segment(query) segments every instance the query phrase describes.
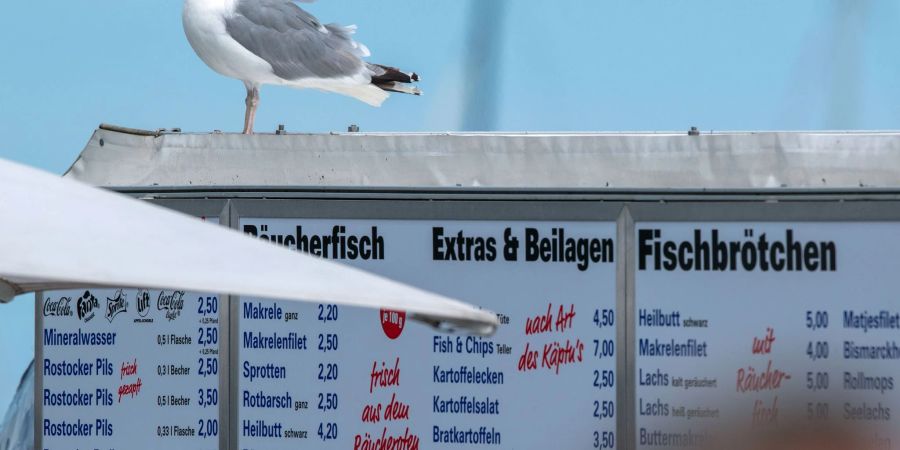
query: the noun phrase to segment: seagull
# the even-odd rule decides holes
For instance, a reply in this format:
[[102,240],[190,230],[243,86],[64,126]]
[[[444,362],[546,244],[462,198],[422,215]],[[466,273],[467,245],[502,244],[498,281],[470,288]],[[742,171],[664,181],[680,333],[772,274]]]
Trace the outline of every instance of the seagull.
[[365,62],[363,58],[371,56],[367,46],[352,40],[357,27],[322,23],[291,0],[185,0],[183,10],[183,26],[188,41],[201,60],[221,75],[243,81],[247,91],[244,134],[252,134],[262,85],[281,85],[296,88],[310,88],[350,96],[373,106],[380,106],[392,91],[421,96],[421,91],[411,84],[420,80],[416,73],[402,71],[394,67]]

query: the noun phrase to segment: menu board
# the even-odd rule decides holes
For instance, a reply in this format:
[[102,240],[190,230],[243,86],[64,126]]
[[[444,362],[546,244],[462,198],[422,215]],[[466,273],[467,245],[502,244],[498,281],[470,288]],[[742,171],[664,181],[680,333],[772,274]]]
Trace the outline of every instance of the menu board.
[[41,409],[40,433],[44,449],[185,449],[219,449],[219,298],[212,294],[197,294],[174,290],[87,289],[89,290],[45,292],[42,300],[41,358],[36,367],[42,377],[38,401]]
[[418,221],[243,218],[239,223],[242,232],[298,250],[331,259],[478,305],[497,313],[501,326],[492,338],[443,334],[419,323],[409,323],[406,312],[242,298],[235,316],[237,339],[237,447],[241,449],[391,449],[496,447],[507,448],[616,448],[616,320],[615,222],[578,222]]
[[900,249],[900,225],[889,223],[638,223],[635,230],[635,317],[636,449],[700,446],[720,429],[758,427],[831,420],[843,421],[862,426],[872,425],[869,444],[891,449],[896,439],[899,397],[893,392],[900,374],[900,281],[897,259]]

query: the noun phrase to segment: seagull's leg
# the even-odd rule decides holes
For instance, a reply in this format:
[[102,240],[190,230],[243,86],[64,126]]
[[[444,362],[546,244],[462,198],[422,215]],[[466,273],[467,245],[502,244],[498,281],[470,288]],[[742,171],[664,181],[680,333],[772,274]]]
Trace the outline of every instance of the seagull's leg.
[[245,120],[243,134],[253,134],[253,130],[256,112],[260,99],[258,86],[249,83],[245,83],[247,90]]

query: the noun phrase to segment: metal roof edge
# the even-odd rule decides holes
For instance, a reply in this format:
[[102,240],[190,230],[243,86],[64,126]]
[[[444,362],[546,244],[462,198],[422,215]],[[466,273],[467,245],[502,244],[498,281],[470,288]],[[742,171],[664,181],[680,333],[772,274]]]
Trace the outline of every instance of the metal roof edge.
[[65,175],[100,186],[116,188],[171,186],[245,190],[347,189],[470,189],[488,194],[491,189],[526,191],[588,189],[594,192],[637,191],[725,192],[809,189],[815,192],[859,192],[863,189],[893,190],[900,188],[900,131],[758,131],[720,132],[691,136],[683,132],[628,132],[364,133],[284,134],[183,133],[176,129],[143,130],[102,124]]
[[[900,135],[900,130],[876,129],[872,130],[705,130],[697,130],[699,134],[693,135],[689,134],[690,130],[685,131],[671,130],[635,130],[603,131],[595,130],[573,131],[434,131],[419,132],[387,131],[366,132],[360,131],[307,133],[286,131],[260,132],[254,134],[261,136],[340,136],[344,135],[353,136],[491,136],[541,137],[546,136],[688,136],[695,137],[699,136],[789,134],[824,135]],[[184,131],[180,128],[161,128],[150,130],[129,127],[112,124],[102,123],[95,132],[101,130],[130,135],[149,137],[159,137],[165,135],[230,135],[243,136],[239,132],[206,131]]]

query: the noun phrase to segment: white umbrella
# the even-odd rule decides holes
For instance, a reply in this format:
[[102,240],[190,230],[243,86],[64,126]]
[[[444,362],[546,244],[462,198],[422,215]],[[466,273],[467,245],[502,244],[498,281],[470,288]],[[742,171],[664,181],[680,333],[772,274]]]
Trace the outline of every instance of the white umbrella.
[[[354,268],[293,251],[245,236],[235,231],[136,200],[0,159],[0,246],[0,300],[10,301],[15,295],[31,291],[94,287],[150,288],[213,292],[287,300],[298,300],[404,311],[413,319],[447,330],[460,330],[489,336],[496,329],[497,321],[494,314],[457,301]],[[224,252],[240,258],[222,258]]]

